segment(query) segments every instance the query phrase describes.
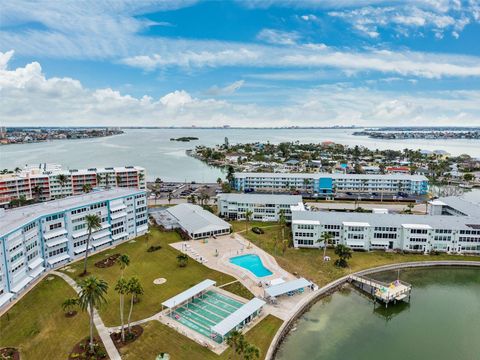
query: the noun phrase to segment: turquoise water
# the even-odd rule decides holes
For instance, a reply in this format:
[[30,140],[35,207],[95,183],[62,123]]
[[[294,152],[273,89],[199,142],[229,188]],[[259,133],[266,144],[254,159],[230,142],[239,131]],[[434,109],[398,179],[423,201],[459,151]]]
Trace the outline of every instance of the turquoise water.
[[[400,272],[400,279],[411,283],[413,287],[410,304],[400,303],[387,309],[381,306],[374,306],[371,300],[357,291],[349,287],[321,300],[299,319],[295,331],[291,332],[279,349],[276,360],[337,360],[341,359],[356,360],[480,360],[480,270],[467,268],[411,269]],[[375,275],[378,280],[391,281],[398,276],[394,272]]]
[[272,272],[264,266],[261,260],[257,255],[250,254],[239,256],[230,258],[230,262],[236,265],[244,268],[252,272],[255,276],[259,278],[272,275]]

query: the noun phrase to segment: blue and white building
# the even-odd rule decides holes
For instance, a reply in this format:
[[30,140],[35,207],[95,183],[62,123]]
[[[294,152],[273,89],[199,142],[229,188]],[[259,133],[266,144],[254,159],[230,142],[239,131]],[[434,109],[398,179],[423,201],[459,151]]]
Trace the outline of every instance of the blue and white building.
[[332,236],[333,244],[343,244],[355,250],[401,250],[411,252],[428,252],[432,251],[467,254],[480,254],[480,205],[458,198],[446,198],[433,202],[430,215],[417,215],[395,214],[328,212],[292,211],[292,226],[293,242],[295,247],[314,248],[324,247],[322,237],[324,233],[328,233]]
[[144,234],[148,231],[148,223],[146,192],[142,190],[118,188],[93,192],[86,194],[9,210],[0,209],[0,307],[4,305],[24,291],[46,271],[62,266],[84,255],[88,233],[85,216],[91,214],[97,214],[101,220],[101,227],[92,233],[89,251],[96,251]]
[[330,194],[344,192],[376,192],[386,194],[393,194],[399,192],[403,192],[408,194],[421,195],[427,194],[428,190],[428,179],[423,175],[389,174],[382,175],[368,174],[314,173],[244,173],[240,172],[234,174],[233,186],[235,190],[240,191],[250,190],[257,192],[276,192],[296,190],[301,191],[323,194]]

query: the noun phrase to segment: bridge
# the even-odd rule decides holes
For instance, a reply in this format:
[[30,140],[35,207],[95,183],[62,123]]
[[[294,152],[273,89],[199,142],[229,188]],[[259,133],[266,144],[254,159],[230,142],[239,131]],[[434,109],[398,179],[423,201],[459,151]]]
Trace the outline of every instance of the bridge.
[[411,284],[409,284],[400,280],[396,280],[390,283],[387,283],[368,278],[364,276],[350,275],[348,281],[363,291],[368,293],[376,300],[383,302],[386,307],[392,302],[402,301],[406,299],[410,300],[410,296],[412,288]]

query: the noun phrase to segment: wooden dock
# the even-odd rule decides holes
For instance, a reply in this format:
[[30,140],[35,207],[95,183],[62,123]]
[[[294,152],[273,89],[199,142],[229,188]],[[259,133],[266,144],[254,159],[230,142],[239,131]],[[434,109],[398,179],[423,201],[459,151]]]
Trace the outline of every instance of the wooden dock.
[[362,276],[351,275],[348,280],[352,284],[358,288],[368,293],[376,300],[383,302],[387,308],[390,302],[396,303],[398,301],[404,301],[408,298],[409,302],[412,288],[411,284],[398,280],[396,280],[390,283],[386,283],[376,280],[375,280]]

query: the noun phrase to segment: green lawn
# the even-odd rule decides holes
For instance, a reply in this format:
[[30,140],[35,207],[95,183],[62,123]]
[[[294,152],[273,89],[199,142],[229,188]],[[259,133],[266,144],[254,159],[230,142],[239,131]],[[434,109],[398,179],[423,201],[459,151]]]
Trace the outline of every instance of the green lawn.
[[38,284],[4,315],[0,319],[0,347],[12,346],[20,349],[22,359],[66,359],[74,345],[89,334],[88,317],[86,313],[79,312],[74,318],[66,318],[61,308],[61,303],[68,297],[72,297],[76,295],[73,289],[62,279],[54,275],[50,275],[46,278],[53,277],[52,281],[45,279]]
[[[296,273],[314,281],[320,286],[324,285],[338,278],[350,273],[373,267],[395,263],[415,261],[442,260],[451,260],[480,261],[480,256],[472,256],[452,255],[442,254],[438,255],[406,254],[387,253],[382,251],[362,252],[354,252],[351,260],[349,260],[349,268],[343,269],[335,267],[333,261],[336,258],[332,248],[327,250],[327,255],[333,259],[329,262],[323,262],[323,251],[315,249],[300,249],[288,248],[283,255],[281,242],[278,240],[276,248],[274,238],[281,239],[279,226],[274,223],[251,222],[249,229],[253,226],[262,227],[265,233],[260,235],[255,234],[251,230],[245,232],[245,222],[232,222],[234,231],[240,231],[242,235],[264,250],[273,255],[276,259],[280,266],[291,273]],[[291,238],[288,226],[285,230],[286,238]]]
[[[163,232],[151,227],[149,236],[140,236],[134,243],[128,242],[120,245],[114,249],[109,249],[90,257],[88,261],[88,271],[108,282],[110,286],[107,297],[108,305],[98,310],[106,326],[120,325],[119,312],[119,298],[113,287],[120,276],[120,269],[118,265],[103,269],[95,267],[94,263],[114,253],[128,254],[131,262],[129,267],[125,271],[125,277],[135,276],[139,278],[143,286],[145,292],[140,301],[135,306],[132,316],[132,321],[142,319],[153,315],[161,310],[161,302],[208,278],[217,281],[218,286],[235,280],[232,276],[213,270],[189,258],[188,266],[184,268],[179,267],[176,258],[179,252],[167,244],[181,240],[176,232]],[[83,269],[83,261],[70,265],[75,272],[63,271],[78,281],[79,275]],[[251,294],[248,290],[239,284],[228,289],[241,296]],[[153,252],[146,252],[147,248],[152,245],[161,245],[163,249]],[[153,280],[162,277],[168,281],[161,285],[154,285]]]
[[[209,350],[157,321],[153,321],[143,325],[144,327],[144,332],[138,340],[121,349],[122,359],[134,359],[153,358],[162,352],[166,352],[170,354],[172,359],[179,360],[191,360],[195,359],[210,360],[224,360],[232,358],[232,352],[228,348],[220,357]],[[249,331],[247,332],[246,337],[247,341],[255,345],[260,349],[261,353],[260,359],[264,359],[269,346],[274,336],[281,325],[283,321],[271,315],[269,315]]]

